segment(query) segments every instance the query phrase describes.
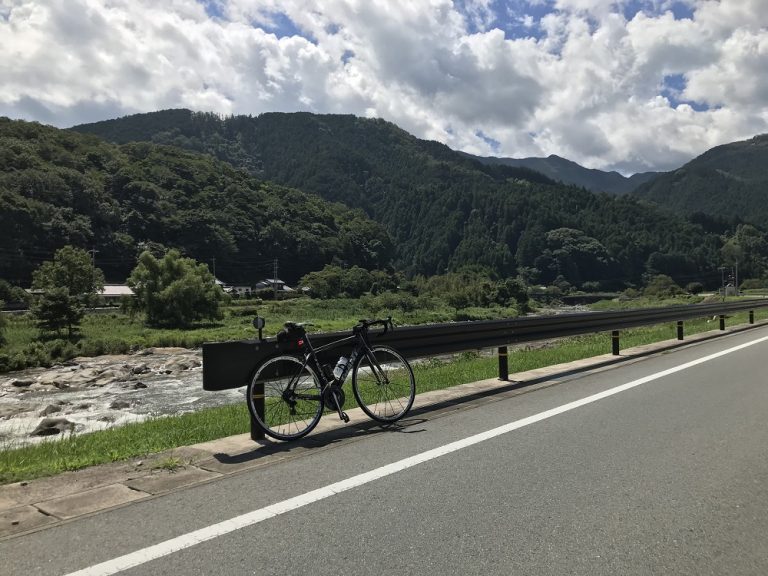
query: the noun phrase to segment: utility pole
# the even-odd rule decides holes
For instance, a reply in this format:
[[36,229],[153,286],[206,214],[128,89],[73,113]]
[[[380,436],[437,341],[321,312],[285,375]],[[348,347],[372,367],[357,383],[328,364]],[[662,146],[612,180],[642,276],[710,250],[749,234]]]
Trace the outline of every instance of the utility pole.
[[95,254],[99,252],[100,251],[95,248],[95,247],[87,251],[91,254],[92,258],[92,265],[95,269]]
[[[87,251],[91,254],[92,259],[91,278],[91,286],[90,291],[94,290],[95,280],[95,255],[98,251],[94,246],[91,250]],[[88,301],[89,299],[88,305],[91,307],[96,304],[95,299],[88,295]]]
[[95,247],[88,251],[91,255],[92,259],[92,282],[94,281],[95,277],[95,254],[99,252]]
[[725,298],[725,280],[724,273],[725,267],[720,267],[717,269],[721,271],[721,292],[723,300],[724,302]]
[[216,279],[216,258],[214,257],[212,257],[212,270],[214,278],[215,281]]

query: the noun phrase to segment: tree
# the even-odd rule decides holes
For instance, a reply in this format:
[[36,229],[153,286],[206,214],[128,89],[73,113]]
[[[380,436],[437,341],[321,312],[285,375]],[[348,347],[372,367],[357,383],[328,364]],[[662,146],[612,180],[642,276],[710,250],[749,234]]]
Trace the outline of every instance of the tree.
[[46,290],[39,298],[33,306],[32,313],[36,320],[36,324],[42,332],[55,332],[58,336],[63,328],[67,328],[67,335],[71,337],[79,325],[84,313],[83,307],[78,303],[78,299],[70,295],[69,290],[65,287],[53,287]]
[[190,258],[183,258],[175,248],[159,260],[148,251],[141,254],[137,265],[126,282],[136,294],[136,306],[145,312],[147,323],[154,326],[177,327],[187,327],[194,323],[203,319],[220,319],[222,315],[220,305],[226,296],[216,283],[206,264],[201,264]]
[[339,296],[342,290],[342,284],[344,271],[340,266],[332,265],[326,265],[322,270],[311,272],[303,277],[300,282],[302,286],[309,288],[309,293],[314,297],[322,299],[335,298]]
[[607,270],[610,258],[606,249],[601,242],[579,230],[570,228],[558,228],[546,233],[547,251],[556,264],[558,275],[564,276],[563,280],[570,284],[579,285],[586,280],[599,280]]
[[91,257],[87,251],[70,246],[66,246],[55,252],[53,261],[44,262],[33,274],[33,282],[32,287],[36,289],[45,290],[58,287],[67,289],[71,297],[78,298],[84,303],[87,299],[103,289],[104,283],[103,273],[99,269],[94,267]]
[[724,244],[720,251],[721,258],[726,266],[738,267],[740,276],[757,278],[763,275],[768,267],[768,259],[766,255],[768,251],[768,242],[765,234],[753,226],[748,224],[738,226],[734,235],[729,238],[723,238]]
[[70,246],[66,246],[55,252],[53,260],[44,262],[33,274],[33,289],[42,290],[42,294],[31,310],[41,331],[52,331],[58,334],[65,326],[70,338],[79,325],[84,313],[83,307],[103,288],[103,273],[94,267],[90,255],[84,250]]
[[371,273],[364,269],[354,265],[352,268],[344,271],[343,280],[343,290],[346,295],[352,298],[357,298],[370,291],[374,281]]

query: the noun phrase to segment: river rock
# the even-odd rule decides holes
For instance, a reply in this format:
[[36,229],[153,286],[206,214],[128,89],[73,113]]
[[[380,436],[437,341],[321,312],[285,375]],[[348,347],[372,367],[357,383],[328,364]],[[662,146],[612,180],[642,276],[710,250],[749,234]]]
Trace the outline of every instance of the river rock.
[[62,410],[62,406],[57,404],[48,404],[43,410],[39,412],[38,416],[48,416],[54,413],[60,412]]
[[73,431],[75,427],[74,423],[64,418],[44,418],[30,434],[30,436],[44,436],[61,434],[62,432]]
[[132,405],[128,402],[123,400],[116,400],[111,403],[110,402],[109,408],[112,409],[116,410],[128,408]]
[[170,373],[182,371],[186,371],[201,365],[200,361],[195,358],[187,356],[182,356],[180,357],[174,357],[168,360],[162,367],[162,371],[166,373]]
[[100,372],[96,378],[87,383],[88,387],[102,387],[128,379],[132,376],[129,370],[119,367],[107,369]]
[[134,366],[130,369],[131,373],[136,375],[143,374],[150,372],[150,369],[146,363],[143,363],[138,365]]
[[10,385],[16,387],[20,388],[23,387],[28,387],[35,383],[36,382],[32,379],[13,379],[15,380],[11,380]]
[[135,390],[148,388],[147,384],[144,383],[140,381],[129,385],[127,387]]

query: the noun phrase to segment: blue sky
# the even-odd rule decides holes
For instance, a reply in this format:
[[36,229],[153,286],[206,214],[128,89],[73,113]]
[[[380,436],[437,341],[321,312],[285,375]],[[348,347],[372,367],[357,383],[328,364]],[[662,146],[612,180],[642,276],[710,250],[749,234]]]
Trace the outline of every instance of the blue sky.
[[136,0],[8,0],[0,3],[0,115],[66,126],[139,112],[178,107],[229,114],[256,114],[272,111],[302,111],[351,114],[388,119],[418,137],[441,141],[453,148],[476,154],[516,157],[559,155],[589,167],[626,173],[673,169],[713,146],[768,132],[768,13],[762,0],[418,0]]

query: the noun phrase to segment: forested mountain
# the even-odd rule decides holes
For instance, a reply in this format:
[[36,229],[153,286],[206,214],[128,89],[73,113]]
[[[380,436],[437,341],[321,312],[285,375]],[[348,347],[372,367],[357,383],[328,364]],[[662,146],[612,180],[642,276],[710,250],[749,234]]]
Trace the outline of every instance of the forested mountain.
[[708,220],[705,227],[627,196],[596,195],[576,186],[566,187],[528,169],[484,164],[435,142],[419,140],[386,121],[345,116],[302,113],[267,113],[256,117],[244,116],[224,117],[185,110],[170,110],[75,127],[77,131],[93,133],[118,143],[141,140],[178,146],[214,155],[263,178],[361,208],[386,228],[396,247],[396,266],[409,273],[430,275],[470,264],[484,266],[505,277],[521,272],[532,282],[562,281],[578,286],[590,281],[608,288],[641,282],[644,273],[668,273],[681,282],[719,280],[721,234],[729,231],[726,221]]
[[768,220],[768,135],[761,135],[748,140],[715,147],[675,171],[664,173],[654,180],[639,187],[634,193],[637,197],[651,201],[665,208],[686,214],[702,213],[727,218],[737,218],[763,227]]
[[93,136],[0,117],[0,278],[27,286],[32,271],[66,243],[93,251],[96,265],[104,271],[108,280],[123,281],[135,265],[138,251],[157,244],[180,248],[184,253],[214,267],[218,276],[230,282],[253,282],[272,275],[273,258],[279,259],[280,275],[289,282],[336,259],[369,268],[386,266],[393,257],[392,243],[383,228],[366,217],[362,210],[352,210],[307,193],[261,181],[210,156],[144,142],[117,146]]
[[603,192],[620,195],[634,191],[638,186],[655,178],[660,173],[654,172],[639,173],[626,177],[615,171],[607,172],[595,169],[588,169],[574,162],[555,155],[551,155],[545,158],[531,157],[519,159],[500,157],[483,157],[469,156],[487,164],[499,164],[507,166],[528,168],[541,173],[554,180],[565,184],[583,187],[593,192]]

